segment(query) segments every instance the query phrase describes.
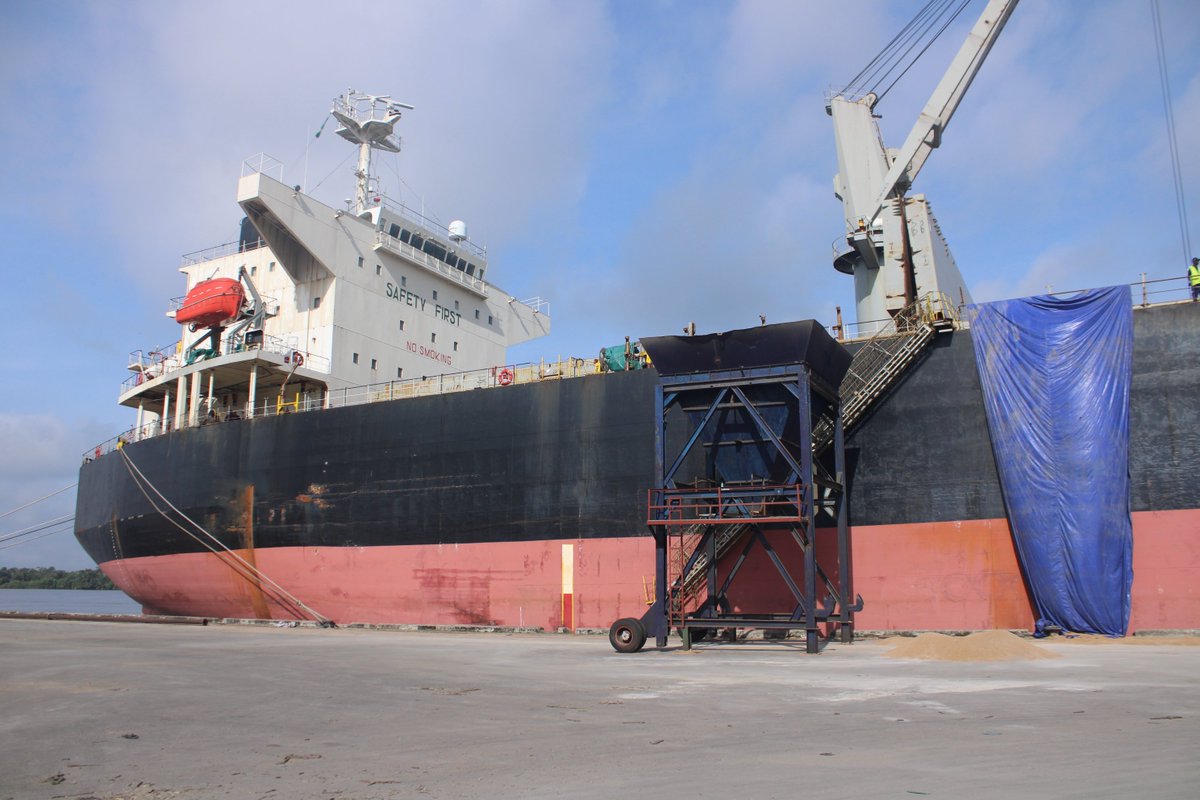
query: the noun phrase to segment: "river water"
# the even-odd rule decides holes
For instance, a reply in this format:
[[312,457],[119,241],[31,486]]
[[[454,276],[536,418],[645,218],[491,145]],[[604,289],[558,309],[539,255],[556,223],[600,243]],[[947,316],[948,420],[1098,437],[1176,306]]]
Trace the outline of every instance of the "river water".
[[65,590],[43,589],[0,589],[0,611],[81,613],[86,614],[141,614],[141,606],[119,590]]

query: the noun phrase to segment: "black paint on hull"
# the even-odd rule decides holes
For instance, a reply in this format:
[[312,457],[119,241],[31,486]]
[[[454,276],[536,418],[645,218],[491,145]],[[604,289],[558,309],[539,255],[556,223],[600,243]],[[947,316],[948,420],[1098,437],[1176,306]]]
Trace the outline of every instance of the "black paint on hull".
[[[247,545],[248,487],[252,486],[254,547],[334,547],[643,536],[645,492],[653,482],[655,372],[647,370],[406,400],[236,422],[178,432],[127,446],[128,455],[169,499],[232,548]],[[848,439],[852,525],[876,525],[1000,518],[1005,516],[968,331],[940,336],[925,357]],[[1200,508],[1200,401],[1200,305],[1182,304],[1136,311],[1130,459],[1133,511]],[[158,515],[133,482],[118,452],[82,466],[76,516],[77,537],[95,561],[202,551],[204,547]]]

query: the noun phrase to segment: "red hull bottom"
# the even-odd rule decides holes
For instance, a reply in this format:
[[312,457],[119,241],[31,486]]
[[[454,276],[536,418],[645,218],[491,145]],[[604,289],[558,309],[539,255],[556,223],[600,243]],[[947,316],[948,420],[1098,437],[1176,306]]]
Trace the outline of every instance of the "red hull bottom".
[[[654,541],[648,537],[347,548],[272,548],[238,553],[308,606],[336,622],[491,625],[554,628],[607,628],[616,618],[642,615],[653,590]],[[1006,519],[859,527],[853,528],[854,591],[865,598],[865,609],[856,615],[856,628],[863,631],[1031,628],[1035,618],[1020,573]],[[152,613],[221,617],[294,619],[306,616],[264,581],[253,580],[212,554],[184,554],[109,561],[101,569],[123,590]],[[1130,631],[1200,629],[1200,509],[1180,511],[1134,513],[1134,577]],[[736,611],[760,611],[789,606],[788,597],[767,557],[756,547],[731,588]],[[780,539],[774,544],[787,559],[790,539]]]

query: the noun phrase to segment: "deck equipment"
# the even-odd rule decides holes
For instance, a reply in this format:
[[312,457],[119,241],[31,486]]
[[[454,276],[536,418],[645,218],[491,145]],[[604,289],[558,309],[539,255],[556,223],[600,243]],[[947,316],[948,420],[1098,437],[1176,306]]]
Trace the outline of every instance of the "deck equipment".
[[[805,630],[807,652],[819,652],[822,623],[849,643],[853,636],[853,615],[863,604],[852,592],[842,416],[837,388],[850,365],[850,354],[815,321],[808,320],[700,336],[672,336],[641,339],[661,375],[656,395],[656,484],[648,491],[647,523],[655,540],[655,599],[643,617],[617,620],[610,629],[610,641],[618,652],[636,652],[652,636],[659,647],[665,646],[671,627],[680,632],[685,647],[722,629]],[[776,586],[737,583],[741,568],[752,558],[768,559],[781,579]],[[813,458],[813,429],[823,421],[833,425],[832,464]],[[837,527],[818,532],[817,515],[824,510]],[[721,559],[727,550],[735,559]],[[825,570],[819,560],[834,564]]]

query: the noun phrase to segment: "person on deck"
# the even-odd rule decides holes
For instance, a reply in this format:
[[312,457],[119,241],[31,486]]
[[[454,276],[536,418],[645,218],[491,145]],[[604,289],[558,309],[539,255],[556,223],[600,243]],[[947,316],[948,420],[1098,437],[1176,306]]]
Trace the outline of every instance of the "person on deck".
[[1188,281],[1191,292],[1191,300],[1195,303],[1200,296],[1200,258],[1194,257],[1188,269]]

